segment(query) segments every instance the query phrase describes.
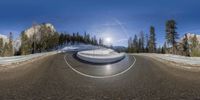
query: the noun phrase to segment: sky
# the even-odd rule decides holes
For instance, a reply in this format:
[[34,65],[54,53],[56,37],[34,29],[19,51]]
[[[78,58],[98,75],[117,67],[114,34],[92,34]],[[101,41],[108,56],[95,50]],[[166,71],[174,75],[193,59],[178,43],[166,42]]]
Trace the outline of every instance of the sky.
[[177,24],[177,31],[181,37],[188,32],[200,34],[200,0],[0,0],[0,34],[6,35],[10,32],[13,32],[15,39],[19,36],[20,32],[32,26],[33,23],[42,23],[44,22],[53,24],[58,32],[65,32],[69,33],[76,32],[82,33],[87,32],[98,37],[105,38],[112,38],[112,45],[118,45],[127,46],[127,39],[131,36],[137,34],[142,31],[146,34],[149,34],[149,28],[151,25],[155,27],[157,42],[158,46],[163,44],[165,40],[165,24],[166,20],[172,19],[176,20]]

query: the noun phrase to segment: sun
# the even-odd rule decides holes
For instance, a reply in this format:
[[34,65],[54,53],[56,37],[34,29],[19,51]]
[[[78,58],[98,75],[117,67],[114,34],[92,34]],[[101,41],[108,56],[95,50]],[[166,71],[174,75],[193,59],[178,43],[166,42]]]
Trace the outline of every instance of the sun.
[[112,42],[112,38],[108,37],[106,37],[105,40],[106,43],[111,43]]

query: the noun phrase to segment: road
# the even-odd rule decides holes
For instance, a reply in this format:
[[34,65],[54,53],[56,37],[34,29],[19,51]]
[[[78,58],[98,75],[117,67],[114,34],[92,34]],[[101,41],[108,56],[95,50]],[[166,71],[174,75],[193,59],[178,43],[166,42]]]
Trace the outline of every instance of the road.
[[[172,67],[171,65],[165,64],[148,57],[136,55],[129,55],[123,60],[119,62],[107,65],[86,64],[82,61],[76,60],[71,53],[65,53],[49,56],[44,58],[36,61],[25,64],[19,65],[18,67],[8,70],[0,71],[0,100],[200,100],[200,73],[186,71]],[[101,78],[89,77],[80,74],[74,71],[67,63],[69,63],[75,69],[82,73],[92,76],[102,77]],[[118,74],[129,68],[131,68],[123,73],[118,75],[115,74]],[[117,76],[109,77],[108,76],[116,75]],[[129,67],[135,62],[133,66]],[[63,59],[65,58],[67,62]]]

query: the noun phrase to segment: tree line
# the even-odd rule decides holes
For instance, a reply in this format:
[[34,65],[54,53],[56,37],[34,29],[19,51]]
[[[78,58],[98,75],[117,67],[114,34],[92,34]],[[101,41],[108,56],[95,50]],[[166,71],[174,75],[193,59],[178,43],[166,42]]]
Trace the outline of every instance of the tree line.
[[12,45],[13,41],[13,36],[11,31],[9,34],[9,41],[8,41],[4,43],[3,38],[0,38],[0,56],[13,56],[14,54],[13,47],[13,43]]
[[127,52],[132,53],[154,53],[158,52],[156,48],[156,37],[155,30],[154,26],[150,26],[149,34],[144,34],[144,33],[142,30],[138,35],[136,34],[135,33],[134,37],[130,37],[128,40],[128,47]]
[[[68,45],[72,45],[81,43],[104,46],[103,43],[103,39],[101,38],[97,39],[95,35],[93,36],[89,36],[91,35],[85,32],[82,36],[79,32],[70,34],[66,33],[60,33],[51,31],[48,27],[46,27],[42,26],[38,32],[38,33],[34,33],[33,36],[29,37],[27,35],[25,32],[26,31],[22,31],[20,36],[21,41],[21,45],[18,51],[15,51],[13,45],[13,37],[11,32],[9,35],[9,42],[3,42],[3,38],[0,38],[0,56],[7,56],[20,55],[24,55],[37,53],[49,51],[56,50],[60,47]],[[39,33],[39,37],[38,36]]]
[[85,31],[84,35],[79,34],[79,32],[70,34],[66,33],[60,33],[56,32],[51,35],[46,35],[42,36],[42,39],[38,41],[32,41],[28,38],[26,34],[22,33],[22,39],[21,37],[22,42],[21,46],[20,51],[19,51],[21,55],[31,54],[40,52],[44,52],[49,51],[56,50],[60,47],[68,45],[71,45],[83,43],[88,44],[95,45],[99,45],[103,46],[103,40],[100,38],[101,39],[97,40],[96,36],[91,37],[89,33],[88,35]]
[[[21,45],[17,53],[14,49],[13,44],[13,34],[9,33],[9,40],[10,41],[4,42],[2,38],[0,38],[0,56],[4,56],[23,55],[32,54],[42,52],[50,51],[58,49],[60,47],[71,44],[71,45],[76,44],[82,43],[95,45],[106,46],[102,43],[104,42],[102,38],[96,39],[98,38],[94,35],[95,36],[90,36],[90,34],[86,33],[80,34],[79,32],[70,34],[68,33],[60,33],[52,31],[49,27],[42,26],[39,30],[38,33],[35,33],[30,37],[29,38],[25,32],[26,31],[22,31],[20,36],[21,41]],[[132,53],[161,53],[165,54],[165,53],[182,55],[187,56],[200,56],[200,44],[195,34],[193,37],[188,37],[186,33],[183,38],[180,39],[177,31],[177,25],[176,21],[172,19],[173,20],[167,20],[165,26],[165,41],[163,45],[161,46],[157,46],[156,39],[156,33],[155,28],[154,26],[150,26],[149,31],[150,32],[146,34],[142,31],[138,34],[136,34],[128,39],[128,45],[127,52]]]
[[149,33],[150,34],[145,34],[146,36],[145,35],[144,37],[144,32],[140,32],[139,34],[135,34],[134,37],[130,37],[128,40],[128,47],[127,52],[132,53],[161,53],[165,54],[165,53],[181,55],[186,56],[200,56],[200,44],[198,40],[196,35],[192,36],[193,37],[188,37],[186,33],[183,38],[180,40],[178,32],[176,31],[177,29],[177,25],[176,21],[172,19],[173,20],[167,20],[165,26],[165,41],[163,45],[158,47],[157,45],[156,47],[156,35],[154,26],[150,26]]

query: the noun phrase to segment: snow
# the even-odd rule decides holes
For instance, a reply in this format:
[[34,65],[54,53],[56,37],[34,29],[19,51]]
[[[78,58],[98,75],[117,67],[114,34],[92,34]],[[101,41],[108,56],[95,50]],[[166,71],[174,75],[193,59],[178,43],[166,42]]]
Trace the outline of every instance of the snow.
[[77,57],[78,57],[83,60],[94,63],[110,63],[123,59],[125,57],[125,53],[118,53],[116,52],[111,49],[104,49],[106,48],[102,49],[90,50],[85,51],[81,51],[77,53]]
[[195,65],[200,65],[200,57],[187,57],[178,55],[166,54],[156,54],[155,56],[161,59],[162,59],[175,62],[178,63],[186,64]]
[[0,57],[0,65],[7,65],[15,63],[17,63],[30,60],[36,58],[43,56],[45,56],[55,54],[58,52],[54,51],[53,52],[39,53],[27,55],[19,56],[4,57]]
[[87,54],[98,55],[109,55],[111,53],[116,53],[111,49],[97,49],[93,50],[89,50],[80,52],[83,54]]
[[89,50],[101,48],[104,48],[102,47],[97,46],[82,44],[78,44],[74,45],[68,45],[60,50],[60,52],[74,51],[78,51]]
[[185,65],[200,66],[200,57],[189,57],[177,55],[169,54],[145,54],[147,53],[141,55],[149,56],[154,58],[158,58],[159,59],[168,61],[177,63],[178,64]]
[[78,51],[77,56],[78,57],[83,60],[94,63],[109,63],[117,61],[123,58],[124,58],[125,54],[126,53],[118,53],[111,49],[108,49],[103,47],[91,45],[81,44],[78,44],[74,45],[69,45],[61,49],[59,52],[77,51]]

